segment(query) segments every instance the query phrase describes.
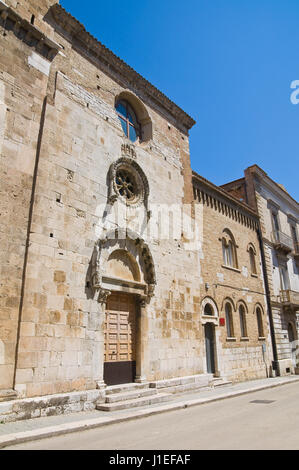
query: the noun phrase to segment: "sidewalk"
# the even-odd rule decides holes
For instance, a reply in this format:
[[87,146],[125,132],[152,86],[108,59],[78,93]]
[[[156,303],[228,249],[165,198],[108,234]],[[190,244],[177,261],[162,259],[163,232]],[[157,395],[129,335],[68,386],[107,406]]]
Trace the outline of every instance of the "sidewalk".
[[151,405],[134,409],[110,412],[98,411],[84,412],[45,417],[2,424],[0,424],[0,448],[20,443],[94,428],[102,426],[140,418],[156,414],[203,404],[224,399],[296,382],[299,382],[299,376],[290,376],[286,377],[282,377],[263,379],[240,383],[233,385],[228,385],[221,388],[174,395],[170,402],[166,404],[156,405]]

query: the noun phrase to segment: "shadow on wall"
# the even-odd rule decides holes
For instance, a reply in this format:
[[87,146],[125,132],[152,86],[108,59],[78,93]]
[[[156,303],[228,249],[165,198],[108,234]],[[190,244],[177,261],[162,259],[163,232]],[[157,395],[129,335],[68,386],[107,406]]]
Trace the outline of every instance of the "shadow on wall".
[[92,277],[94,261],[97,255],[97,251],[95,246],[88,266],[88,268],[86,273],[85,284],[85,291],[86,297],[88,300],[96,298],[95,297],[95,289],[93,286],[92,281]]

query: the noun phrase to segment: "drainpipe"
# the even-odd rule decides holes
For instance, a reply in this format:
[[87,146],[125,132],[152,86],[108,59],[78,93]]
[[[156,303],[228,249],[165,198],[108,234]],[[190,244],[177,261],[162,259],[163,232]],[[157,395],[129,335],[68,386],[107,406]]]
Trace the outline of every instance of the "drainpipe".
[[273,354],[272,369],[276,372],[276,376],[280,375],[278,363],[278,358],[276,341],[275,334],[273,318],[272,312],[271,299],[269,284],[267,271],[266,267],[265,254],[262,236],[261,230],[259,225],[258,231],[257,229],[260,248],[263,272],[265,285],[267,305],[269,321],[271,338],[272,348]]

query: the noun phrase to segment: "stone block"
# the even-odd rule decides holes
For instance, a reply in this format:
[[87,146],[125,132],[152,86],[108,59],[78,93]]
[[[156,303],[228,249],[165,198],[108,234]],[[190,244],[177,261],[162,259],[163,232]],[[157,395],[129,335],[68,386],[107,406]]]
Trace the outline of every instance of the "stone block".
[[18,368],[22,369],[26,369],[36,367],[38,366],[38,353],[36,352],[19,352],[18,359]]
[[58,283],[64,283],[66,280],[66,273],[63,271],[55,271],[54,274],[54,281]]
[[21,327],[20,335],[23,336],[35,336],[35,323],[31,322],[22,322]]
[[32,381],[33,377],[33,369],[31,368],[27,369],[18,369],[16,373],[16,382],[19,383],[26,384],[24,383],[29,383]]

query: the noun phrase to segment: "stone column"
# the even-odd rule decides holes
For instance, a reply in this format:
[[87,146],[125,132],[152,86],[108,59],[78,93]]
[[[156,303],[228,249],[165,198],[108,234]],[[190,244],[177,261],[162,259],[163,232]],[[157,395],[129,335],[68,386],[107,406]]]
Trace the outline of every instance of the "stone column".
[[97,389],[105,389],[106,385],[104,381],[104,328],[103,328],[105,320],[106,310],[106,306],[108,298],[111,294],[109,290],[100,289],[98,297],[98,306],[99,324],[99,328],[97,332],[97,336],[95,339],[95,347],[96,351],[95,358],[94,368],[96,375]]
[[135,382],[139,383],[143,383],[147,381],[148,361],[148,331],[147,304],[146,299],[141,296],[138,300],[137,306],[138,308],[136,322],[137,337],[136,346],[136,373]]

